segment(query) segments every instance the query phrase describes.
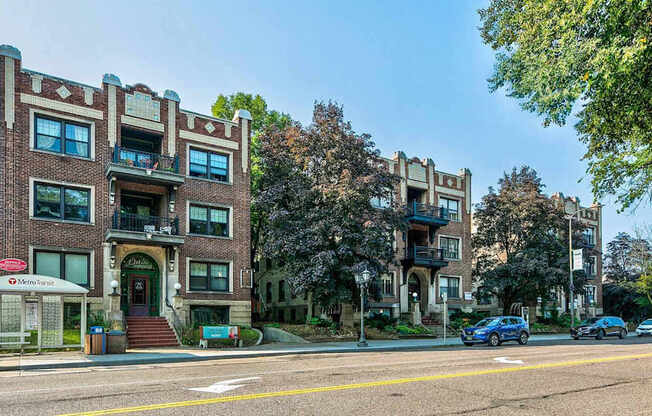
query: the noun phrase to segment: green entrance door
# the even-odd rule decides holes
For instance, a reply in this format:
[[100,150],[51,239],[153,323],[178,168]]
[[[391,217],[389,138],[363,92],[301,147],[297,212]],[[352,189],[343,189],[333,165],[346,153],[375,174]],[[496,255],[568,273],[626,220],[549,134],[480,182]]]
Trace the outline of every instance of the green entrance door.
[[158,267],[156,263],[150,256],[140,253],[134,253],[126,257],[121,264],[121,308],[127,316],[159,316],[160,280]]

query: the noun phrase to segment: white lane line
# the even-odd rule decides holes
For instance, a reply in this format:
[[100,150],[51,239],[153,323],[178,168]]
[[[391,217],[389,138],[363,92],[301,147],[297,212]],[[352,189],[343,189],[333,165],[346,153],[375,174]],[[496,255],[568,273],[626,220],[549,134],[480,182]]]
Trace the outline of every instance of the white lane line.
[[509,360],[508,357],[496,357],[498,358],[494,358],[494,360],[500,363],[509,364],[523,364],[523,361],[521,360]]
[[232,384],[244,381],[255,380],[259,380],[261,377],[247,377],[249,378],[244,378],[228,380],[221,381],[213,384],[211,386],[198,388],[188,388],[187,390],[197,391],[202,392],[219,394],[239,388],[244,386],[244,384]]

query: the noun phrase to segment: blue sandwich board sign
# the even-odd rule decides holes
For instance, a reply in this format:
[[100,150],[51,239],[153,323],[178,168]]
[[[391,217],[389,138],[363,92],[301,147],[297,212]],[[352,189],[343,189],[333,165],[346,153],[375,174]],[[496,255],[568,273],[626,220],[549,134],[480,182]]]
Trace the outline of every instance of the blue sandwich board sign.
[[239,326],[200,326],[200,338],[205,340],[214,339],[238,339],[240,334],[239,333]]

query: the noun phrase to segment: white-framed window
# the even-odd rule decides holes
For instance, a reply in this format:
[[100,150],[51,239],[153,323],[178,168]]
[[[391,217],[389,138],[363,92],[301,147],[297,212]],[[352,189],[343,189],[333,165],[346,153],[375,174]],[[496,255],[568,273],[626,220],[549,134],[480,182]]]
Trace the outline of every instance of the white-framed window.
[[81,224],[94,224],[94,187],[92,186],[69,183],[33,178],[29,178],[29,214],[31,219],[40,219],[52,221],[69,222]]
[[586,285],[585,290],[586,303],[590,305],[596,303],[596,287],[594,286],[587,286]]
[[187,272],[189,285],[188,287],[190,292],[214,292],[231,293],[233,290],[232,267],[231,262],[222,260],[204,259],[194,259],[187,258]]
[[191,235],[218,238],[232,238],[233,234],[233,207],[218,204],[187,200],[186,221],[186,232]]
[[592,227],[588,227],[584,230],[583,234],[584,236],[584,240],[587,245],[594,246],[595,244],[595,229]]
[[189,176],[213,180],[221,182],[230,182],[229,173],[229,155],[198,148],[192,147],[189,150],[189,170],[188,172]]
[[584,264],[584,270],[586,275],[590,277],[593,277],[597,275],[597,257],[595,256],[589,256],[587,260]]
[[449,220],[454,221],[460,221],[461,217],[459,211],[459,201],[455,199],[452,199],[440,196],[438,200],[440,208],[445,208],[445,214]]
[[30,136],[29,143],[30,150],[58,154],[80,159],[95,160],[95,122],[88,120],[43,110],[31,108],[29,116],[29,132]]
[[381,291],[382,295],[387,297],[394,296],[394,277],[393,273],[389,273],[391,274],[383,274],[381,277]]
[[443,258],[450,260],[457,260],[461,259],[461,237],[445,236],[439,236],[439,248],[443,250]]
[[91,271],[91,257],[90,253],[84,252],[65,252],[53,250],[42,250],[38,249],[33,251],[34,274],[54,277],[74,283],[81,286],[90,287]]
[[448,299],[456,299],[460,298],[460,284],[461,280],[460,277],[450,276],[439,276],[439,293],[440,299],[445,292]]

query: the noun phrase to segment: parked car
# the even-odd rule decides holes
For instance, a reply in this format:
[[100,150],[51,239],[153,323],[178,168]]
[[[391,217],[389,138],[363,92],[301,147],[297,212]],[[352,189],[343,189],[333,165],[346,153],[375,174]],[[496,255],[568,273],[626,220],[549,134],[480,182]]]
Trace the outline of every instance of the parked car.
[[646,320],[640,323],[636,330],[637,335],[639,336],[648,335],[652,335],[652,319],[646,319]]
[[506,341],[516,341],[523,345],[527,344],[530,334],[527,322],[522,317],[508,316],[500,316],[486,318],[481,320],[473,327],[464,328],[461,334],[461,339],[465,346],[470,346],[474,344],[485,343],[491,346],[497,346]]
[[607,317],[598,317],[588,319],[578,326],[570,329],[570,334],[576,341],[582,337],[593,337],[598,340],[602,339],[607,336],[617,336],[622,339],[627,335],[627,330],[625,322],[621,318],[617,317],[605,316]]

